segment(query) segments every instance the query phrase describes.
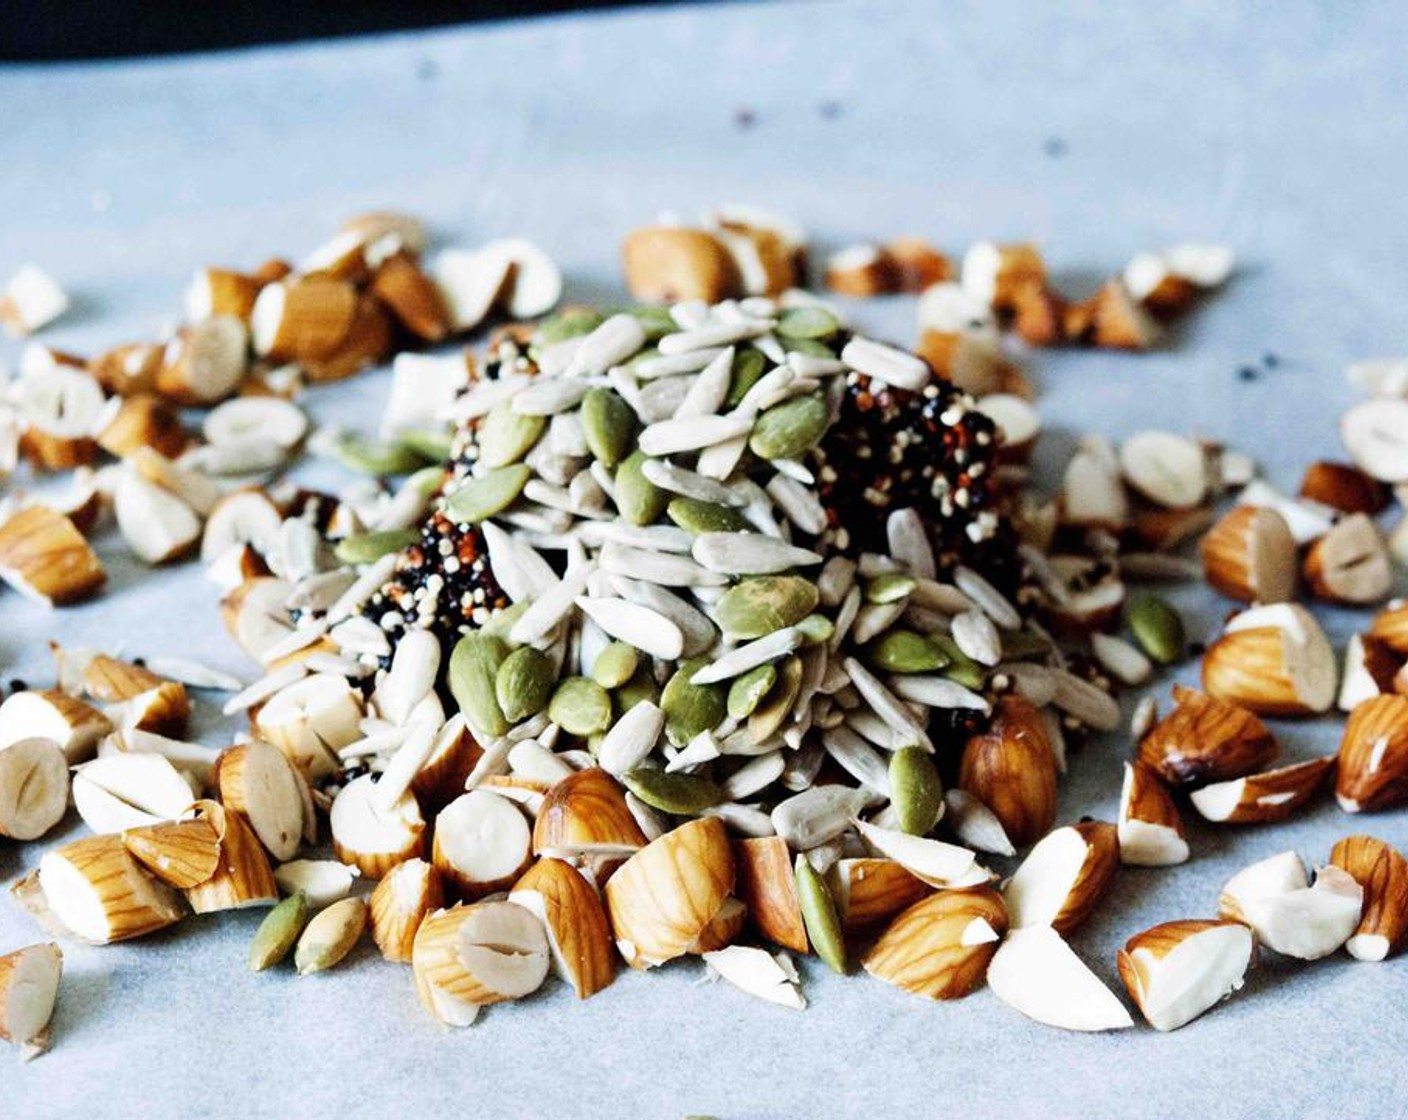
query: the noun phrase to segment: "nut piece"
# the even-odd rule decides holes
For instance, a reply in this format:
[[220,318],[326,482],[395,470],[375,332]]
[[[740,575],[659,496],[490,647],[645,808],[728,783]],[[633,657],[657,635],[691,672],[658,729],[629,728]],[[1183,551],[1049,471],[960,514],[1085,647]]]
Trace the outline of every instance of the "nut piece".
[[126,543],[139,558],[151,565],[159,565],[181,558],[193,549],[201,535],[201,520],[187,503],[170,491],[149,481],[134,470],[124,469],[119,473],[114,499],[117,522]]
[[796,1010],[805,1010],[806,1001],[800,990],[800,978],[790,959],[783,953],[771,954],[764,949],[742,946],[730,946],[723,949],[702,953],[703,958],[710,971],[746,993],[776,1004]]
[[1370,626],[1369,635],[1382,643],[1395,653],[1408,656],[1408,601],[1396,601],[1375,615]]
[[689,952],[731,894],[735,879],[735,868],[726,830],[720,819],[710,817],[693,820],[657,838],[630,857],[606,883],[605,899],[620,952],[633,969],[648,969]]
[[42,738],[25,738],[0,748],[0,836],[22,841],[34,840],[42,836],[62,820],[67,807],[70,780],[67,761],[63,752],[54,741]]
[[112,723],[102,712],[75,698],[57,690],[28,690],[13,693],[0,704],[0,750],[25,739],[38,738],[53,741],[62,751],[69,764],[80,763],[92,757],[99,741],[114,729]]
[[1362,702],[1393,690],[1395,677],[1400,667],[1400,659],[1386,643],[1369,635],[1354,634],[1347,644],[1337,706],[1341,711],[1350,712]]
[[1128,438],[1120,447],[1119,460],[1124,477],[1137,492],[1155,504],[1168,509],[1186,510],[1198,506],[1206,496],[1209,484],[1207,453],[1200,444],[1183,436],[1161,431],[1142,431]]
[[443,877],[448,893],[477,898],[508,887],[525,871],[531,859],[531,832],[525,816],[511,800],[485,789],[476,789],[462,795],[443,809],[436,817],[431,861]]
[[991,961],[986,975],[990,987],[999,1000],[1038,1022],[1068,1030],[1099,1031],[1132,1027],[1133,1021],[1125,1007],[1073,952],[1056,930],[1046,926],[1033,926],[1011,931]]
[[1047,274],[1042,257],[1034,245],[1025,243],[1000,245],[986,241],[973,244],[964,255],[961,268],[961,281],[964,291],[977,301],[1001,313],[1013,311],[1018,292],[1032,284],[1043,285]]
[[920,237],[908,236],[893,239],[884,244],[882,250],[890,258],[898,272],[898,290],[907,293],[921,293],[936,284],[952,280],[954,276],[953,266],[949,258],[935,248],[926,240]]
[[1189,848],[1176,804],[1154,768],[1141,761],[1125,764],[1117,827],[1121,862],[1135,866],[1171,866],[1185,862],[1189,855]]
[[225,808],[245,814],[261,842],[275,859],[285,861],[296,855],[301,842],[305,823],[301,781],[292,764],[282,752],[270,744],[256,740],[229,749],[222,753],[216,765],[215,782]]
[[867,973],[903,989],[936,1000],[961,998],[980,985],[1009,921],[1001,895],[989,888],[973,890],[939,892],[920,900],[895,918],[861,962]]
[[423,921],[415,938],[412,962],[418,993],[429,1014],[445,1025],[466,1026],[473,1022],[481,1006],[520,998],[532,993],[543,983],[549,968],[549,947],[542,923],[525,908],[508,901],[490,901],[434,912]]
[[144,867],[159,879],[178,889],[189,889],[207,881],[217,872],[220,859],[220,838],[209,819],[198,817],[190,819],[127,829],[120,835],[124,846]]
[[192,785],[167,757],[153,752],[120,751],[107,754],[77,768],[73,780],[73,797],[75,806],[85,823],[97,833],[116,832],[129,827],[140,827],[179,817],[190,805],[194,795]]
[[34,264],[25,264],[13,275],[0,294],[0,323],[12,336],[23,337],[36,332],[66,312],[70,305],[69,297],[52,276]]
[[898,266],[885,249],[872,244],[859,244],[837,251],[828,259],[826,267],[826,287],[839,295],[862,298],[894,293],[900,290],[901,278]]
[[1331,755],[1236,779],[1210,784],[1191,793],[1190,800],[1203,818],[1216,823],[1255,824],[1284,820],[1310,801],[1323,784],[1335,763],[1335,756]]
[[986,805],[1000,822],[1014,846],[1025,847],[1050,830],[1056,814],[1056,760],[1042,714],[1026,699],[1009,693],[998,700],[987,730],[970,738],[963,749],[958,785]]
[[444,896],[439,874],[432,865],[420,858],[405,860],[387,872],[373,892],[370,901],[370,918],[373,938],[387,960],[405,962],[412,961],[414,939],[425,916],[443,907]]
[[305,361],[331,358],[343,344],[352,328],[358,312],[359,301],[356,289],[351,283],[327,274],[314,274],[270,284],[262,289],[252,309],[250,333],[255,352],[273,361]]
[[1391,497],[1389,488],[1350,464],[1319,461],[1306,468],[1299,491],[1301,497],[1347,513],[1362,513],[1376,515],[1388,507]]
[[203,800],[195,803],[196,819],[206,820],[215,831],[219,843],[220,857],[215,873],[205,881],[186,891],[187,900],[196,914],[269,905],[278,902],[279,892],[268,858],[253,830],[241,814],[226,809],[214,801]]
[[1056,829],[1040,840],[1005,885],[1002,892],[1013,929],[1045,924],[1065,935],[1087,919],[1109,889],[1120,861],[1116,825],[1095,821]]
[[622,252],[626,283],[632,296],[644,302],[669,303],[692,299],[713,303],[742,294],[742,278],[732,256],[716,237],[705,231],[675,227],[648,227],[633,231],[623,243]]
[[338,764],[335,752],[361,738],[360,722],[363,712],[361,696],[344,677],[330,673],[318,673],[303,678],[275,693],[259,710],[254,720],[254,732],[276,746],[312,780],[333,772]]
[[1202,668],[1203,687],[1212,696],[1232,701],[1262,715],[1299,716],[1323,712],[1334,704],[1337,682],[1337,665],[1333,649],[1316,619],[1296,604],[1277,604],[1250,608],[1231,618],[1222,637],[1207,651]]
[[893,859],[862,857],[839,859],[832,869],[832,893],[841,922],[846,932],[863,932],[889,920],[932,892],[932,888]]
[[295,962],[298,974],[305,975],[333,967],[348,955],[361,937],[367,925],[367,904],[359,897],[349,897],[334,903],[314,916],[300,935],[295,951]]
[[1349,873],[1364,890],[1364,906],[1359,925],[1344,946],[1351,956],[1361,961],[1380,961],[1399,951],[1408,939],[1408,863],[1398,851],[1382,841],[1369,836],[1357,835],[1338,840],[1331,853],[1331,863]]
[[1178,685],[1172,690],[1177,707],[1146,734],[1140,744],[1139,759],[1174,787],[1191,786],[1243,777],[1268,765],[1279,751],[1272,734],[1254,714],[1237,705]]
[[1356,604],[1376,603],[1387,597],[1393,586],[1393,572],[1384,538],[1368,514],[1356,513],[1342,518],[1323,536],[1313,544],[1305,560],[1304,569],[1306,580],[1315,596],[1329,602]]
[[1119,971],[1128,991],[1151,1026],[1160,1031],[1172,1031],[1195,1019],[1240,988],[1253,956],[1254,942],[1250,929],[1234,921],[1186,920],[1162,923],[1130,938],[1118,955]]
[[1394,397],[1376,396],[1357,404],[1344,413],[1340,419],[1341,439],[1356,465],[1372,478],[1390,485],[1408,480],[1408,400]]
[[1346,723],[1339,750],[1336,795],[1341,808],[1348,812],[1376,811],[1396,807],[1408,802],[1408,696],[1384,695],[1365,700],[1352,711]]
[[235,391],[247,372],[249,332],[242,321],[229,315],[217,315],[181,329],[165,348],[162,364],[156,376],[156,388],[164,396],[181,405],[192,406],[208,405],[223,400]]
[[611,930],[599,894],[581,872],[561,860],[546,857],[537,861],[514,885],[508,900],[529,910],[543,922],[556,973],[574,987],[579,998],[586,999],[610,984],[614,978],[616,966]]
[[27,597],[47,606],[60,606],[81,601],[96,593],[105,584],[106,572],[97,555],[69,518],[45,506],[35,505],[19,510],[0,525],[0,578]]
[[230,270],[212,267],[197,270],[186,292],[186,313],[191,322],[199,322],[214,316],[231,316],[247,326],[256,299],[262,286],[261,280],[253,276]]
[[74,841],[42,856],[37,876],[45,907],[57,922],[78,939],[95,944],[106,944],[146,935],[179,921],[183,912],[177,895],[170,888],[149,875],[125,849],[119,836],[106,835]]
[[1321,959],[1339,949],[1354,932],[1360,921],[1364,891],[1347,872],[1334,865],[1321,868],[1310,886],[1305,867],[1295,852],[1285,852],[1256,863],[1237,874],[1224,886],[1219,902],[1219,916],[1248,925],[1262,944],[1282,954],[1305,960]]
[[56,944],[42,943],[19,949],[0,957],[0,1039],[29,1048],[26,1059],[47,1050],[47,1030],[57,998],[62,972],[62,954]]
[[627,856],[644,847],[647,841],[627,804],[624,791],[606,771],[599,768],[588,768],[576,772],[556,783],[549,789],[533,827],[533,854],[562,858]]
[[369,774],[355,779],[342,788],[333,801],[329,821],[335,853],[342,862],[355,864],[363,876],[375,879],[387,874],[400,863],[422,856],[424,851],[425,823],[413,793],[404,793],[388,808],[380,807],[374,776]]
[[1240,601],[1270,603],[1288,601],[1294,598],[1297,574],[1297,547],[1284,518],[1272,508],[1239,506],[1228,513],[1205,535],[1200,545],[1205,577],[1209,583],[1224,595]]
[[437,286],[409,254],[398,253],[385,260],[377,270],[371,285],[371,292],[387,306],[391,313],[404,328],[418,338],[427,342],[439,342],[448,335],[450,328],[449,317]]
[[799,953],[806,953],[809,945],[798,899],[791,854],[786,841],[777,836],[737,839],[733,845],[737,879],[736,889],[759,933],[770,941]]

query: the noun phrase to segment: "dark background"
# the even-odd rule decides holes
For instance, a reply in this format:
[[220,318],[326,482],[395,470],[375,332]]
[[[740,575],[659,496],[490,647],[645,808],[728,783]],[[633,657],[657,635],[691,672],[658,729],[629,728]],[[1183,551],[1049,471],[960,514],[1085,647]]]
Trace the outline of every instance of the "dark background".
[[93,59],[233,48],[258,44],[477,22],[574,10],[667,5],[678,0],[659,0],[631,5],[615,0],[313,0],[0,0],[0,61]]

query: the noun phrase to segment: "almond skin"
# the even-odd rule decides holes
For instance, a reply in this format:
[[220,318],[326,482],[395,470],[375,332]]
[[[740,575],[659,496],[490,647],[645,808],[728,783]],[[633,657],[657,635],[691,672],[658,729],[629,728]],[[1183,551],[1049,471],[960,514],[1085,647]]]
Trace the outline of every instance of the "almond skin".
[[432,865],[421,859],[415,858],[396,865],[379,882],[370,899],[370,921],[373,938],[386,960],[408,963],[412,960],[415,935],[425,917],[444,906],[444,894],[439,873]]
[[797,893],[791,853],[785,839],[773,837],[736,839],[733,846],[737,875],[736,890],[760,934],[777,945],[805,954],[809,947]]
[[1379,811],[1408,803],[1408,696],[1384,695],[1361,702],[1348,717],[1339,749],[1336,795],[1342,808],[1350,812]]
[[1300,496],[1344,512],[1376,515],[1388,507],[1390,497],[1389,488],[1351,464],[1318,460],[1307,468],[1300,487]]
[[1225,596],[1244,602],[1280,602],[1294,598],[1297,572],[1297,552],[1295,542],[1284,518],[1272,509],[1240,505],[1224,516],[1203,538],[1200,549],[1206,580]]
[[1398,654],[1408,654],[1408,602],[1402,604],[1386,607],[1373,618],[1368,634],[1382,642]]
[[1345,947],[1351,955],[1360,960],[1381,960],[1400,951],[1408,938],[1408,861],[1395,849],[1381,840],[1364,835],[1355,835],[1339,840],[1331,851],[1331,863],[1347,872],[1364,890],[1364,906],[1359,926]]
[[1056,930],[1064,935],[1085,922],[1108,892],[1120,864],[1117,827],[1107,822],[1088,821],[1072,826],[1085,839],[1087,846],[1086,859],[1061,908],[1052,924]]
[[35,505],[21,510],[0,525],[0,576],[31,598],[56,606],[78,602],[95,594],[105,584],[106,572],[97,555],[69,518],[44,506]]
[[577,772],[558,782],[548,791],[537,817],[533,831],[533,853],[538,854],[601,852],[625,855],[645,847],[647,840],[626,803],[623,789],[606,771],[599,768],[589,768]]
[[[1176,1029],[1209,1009],[1241,985],[1241,977],[1255,955],[1255,943],[1249,931],[1231,920],[1181,920],[1162,923],[1130,938],[1117,957],[1119,973],[1131,997],[1152,1025],[1161,1030]],[[1240,952],[1232,970],[1224,971],[1228,962],[1204,955],[1199,971],[1184,982],[1198,981],[1204,986],[1211,979],[1216,985],[1202,991],[1202,1000],[1179,1007],[1196,988],[1178,988],[1172,1006],[1166,1001],[1163,1007],[1150,1006],[1149,1000],[1154,993],[1154,970],[1172,952],[1200,935],[1223,928],[1242,931],[1240,937],[1245,938],[1245,954]]]
[[956,999],[967,995],[979,985],[1007,927],[1007,915],[1001,896],[989,887],[973,890],[936,892],[906,909],[891,923],[861,962],[868,973],[907,991],[936,1000]]
[[182,889],[195,887],[211,878],[218,869],[220,857],[220,839],[209,820],[197,819],[163,823],[124,831],[121,835],[125,848],[154,875],[172,886]]
[[585,999],[609,985],[616,976],[616,956],[613,950],[611,930],[599,894],[580,872],[561,860],[547,858],[538,860],[513,886],[509,898],[538,914],[539,909],[523,896],[534,893],[541,901],[541,915],[557,952],[561,968],[580,999]]
[[1172,796],[1155,769],[1144,762],[1136,761],[1127,764],[1120,805],[1118,826],[1121,862],[1136,866],[1168,866],[1186,861],[1189,852],[1181,816]]
[[841,922],[847,932],[866,930],[886,921],[929,894],[934,889],[892,859],[863,857],[839,860],[832,870],[833,892]]
[[1172,786],[1185,787],[1239,778],[1266,767],[1279,753],[1274,737],[1257,716],[1238,705],[1178,686],[1173,693],[1177,707],[1149,731],[1140,744],[1138,760],[1150,767]]
[[1328,641],[1316,620],[1305,609],[1290,603],[1250,608],[1254,611],[1285,611],[1305,640],[1298,641],[1295,632],[1278,624],[1230,629],[1207,650],[1202,665],[1202,684],[1208,694],[1240,705],[1258,714],[1287,717],[1307,716],[1327,710],[1334,702],[1338,668]]
[[1011,693],[998,701],[987,731],[969,738],[962,755],[958,785],[987,805],[1001,823],[1012,843],[1021,848],[1048,832],[1055,820],[1057,764],[1046,727],[1039,711],[1026,699]]

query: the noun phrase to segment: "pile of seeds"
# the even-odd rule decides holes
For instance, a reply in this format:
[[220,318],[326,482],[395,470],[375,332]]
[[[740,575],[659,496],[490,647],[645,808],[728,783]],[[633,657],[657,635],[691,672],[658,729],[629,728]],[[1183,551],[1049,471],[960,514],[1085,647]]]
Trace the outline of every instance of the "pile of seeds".
[[[988,983],[1000,999],[1040,1022],[1083,1031],[1131,1026],[1130,1013],[1066,944],[1124,865],[1167,866],[1190,858],[1179,800],[1218,824],[1272,823],[1308,805],[1336,768],[1339,803],[1354,812],[1408,798],[1403,607],[1391,604],[1353,644],[1337,699],[1352,714],[1339,755],[1271,767],[1278,742],[1260,717],[1323,712],[1336,702],[1338,665],[1312,614],[1292,602],[1300,581],[1328,602],[1379,603],[1390,593],[1389,550],[1372,519],[1408,471],[1408,426],[1400,401],[1374,400],[1345,418],[1345,439],[1358,465],[1316,463],[1297,500],[1267,488],[1244,455],[1166,432],[1081,441],[1054,496],[1032,488],[1025,463],[1042,425],[1001,337],[1007,327],[1031,342],[1041,316],[1100,345],[1133,346],[1231,269],[1224,249],[1188,246],[1139,260],[1086,307],[1062,306],[1030,246],[975,246],[955,282],[926,247],[902,241],[831,264],[834,287],[848,263],[918,291],[924,359],[851,331],[836,310],[797,289],[806,241],[793,225],[735,209],[690,230],[658,226],[627,242],[630,286],[676,302],[609,313],[577,308],[498,331],[481,366],[464,356],[399,355],[379,435],[319,430],[307,444],[372,477],[334,496],[277,484],[226,490],[193,464],[143,458],[153,486],[192,509],[229,632],[264,672],[249,686],[184,660],[123,661],[96,650],[56,649],[58,687],[13,692],[0,706],[0,835],[39,838],[73,805],[95,835],[51,850],[13,893],[54,935],[102,943],[138,937],[197,913],[271,905],[250,946],[249,967],[269,969],[291,954],[300,974],[336,966],[368,928],[386,959],[411,963],[420,1000],[440,1023],[467,1026],[483,1006],[530,995],[554,969],[585,999],[613,981],[620,960],[639,970],[698,954],[713,975],[784,1007],[805,1005],[790,950],[941,1000]],[[1167,922],[1132,938],[1117,963],[1131,997],[1156,1029],[1178,1028],[1241,985],[1256,942],[1286,956],[1384,958],[1408,938],[1408,862],[1379,840],[1349,837],[1312,879],[1293,852],[1251,866],[1226,884],[1213,918]],[[1053,827],[1068,746],[1120,722],[1114,692],[1187,655],[1181,619],[1159,596],[1128,586],[1198,574],[1179,550],[1199,536],[1207,581],[1250,607],[1232,619],[1204,662],[1204,693],[1180,688],[1165,719],[1141,702],[1117,820]],[[82,596],[102,581],[74,519],[37,502],[0,525],[5,577],[56,603]],[[518,242],[429,269],[442,302],[531,316],[557,300],[556,271]],[[0,959],[0,1034],[41,1048],[62,962],[54,946],[34,946]],[[384,253],[362,235],[320,254],[249,320],[265,343],[311,284],[341,278],[376,297]],[[219,754],[185,740],[195,688],[232,691],[225,713],[248,713],[250,733]],[[262,397],[257,416],[206,422],[239,435],[285,403]],[[999,890],[986,863],[1030,849]],[[1364,374],[1378,390],[1408,381],[1383,364]],[[152,560],[181,550],[143,536]],[[1218,519],[1215,504],[1237,489],[1237,506]],[[334,858],[315,852],[325,822]]]

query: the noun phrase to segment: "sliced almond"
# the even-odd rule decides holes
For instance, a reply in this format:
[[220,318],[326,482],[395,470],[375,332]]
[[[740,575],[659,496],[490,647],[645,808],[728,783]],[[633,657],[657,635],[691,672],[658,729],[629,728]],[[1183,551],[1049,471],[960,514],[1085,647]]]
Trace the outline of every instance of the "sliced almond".
[[370,899],[370,917],[373,938],[387,960],[409,963],[412,959],[414,940],[424,918],[443,906],[444,898],[439,873],[426,861],[417,858],[404,861],[391,868],[379,882]]
[[1408,400],[1380,396],[1366,400],[1350,408],[1340,417],[1340,437],[1356,465],[1371,477],[1381,482],[1394,483],[1408,481]]
[[345,678],[331,673],[317,673],[303,678],[275,693],[260,708],[254,722],[257,733],[275,745],[310,778],[317,779],[337,769],[336,752],[361,738],[360,722],[364,711],[360,695]]
[[1210,695],[1237,703],[1259,714],[1290,716],[1306,715],[1326,711],[1335,701],[1338,668],[1332,647],[1314,616],[1295,604],[1276,604],[1251,608],[1236,615],[1204,657],[1202,673],[1204,687]]
[[58,995],[62,971],[62,954],[57,945],[46,942],[19,949],[0,957],[0,1037],[12,1043],[34,1048],[34,1054],[46,1049],[47,1030]]
[[937,892],[913,904],[890,923],[875,944],[862,959],[862,965],[869,974],[905,990],[937,1000],[963,998],[981,983],[1007,926],[1008,916],[1001,896],[995,890],[985,889]]
[[1198,286],[1185,277],[1175,275],[1171,270],[1167,259],[1162,253],[1144,252],[1132,258],[1122,273],[1122,279],[1131,296],[1137,300],[1152,314],[1160,319],[1170,319],[1187,310],[1198,294]]
[[508,896],[509,901],[525,907],[543,921],[556,972],[573,987],[579,998],[586,999],[610,984],[615,976],[616,962],[611,931],[602,902],[596,890],[579,871],[561,860],[545,858],[538,860],[514,885]]
[[481,757],[483,752],[469,731],[462,715],[457,714],[449,719],[437,734],[430,751],[412,781],[412,787],[418,799],[430,810],[437,810],[459,795],[466,787],[466,782]]
[[742,294],[742,279],[732,257],[716,237],[702,230],[657,226],[635,230],[624,240],[622,252],[626,284],[633,297],[644,302],[667,303],[698,299],[710,304]]
[[728,897],[720,906],[689,948],[689,952],[701,955],[720,950],[731,945],[741,933],[747,917],[746,907],[738,898]]
[[1012,843],[1018,846],[1028,845],[1051,828],[1056,812],[1056,762],[1047,728],[1036,708],[1026,699],[1009,693],[998,701],[986,732],[970,737],[964,748],[957,785],[984,803],[1001,823]]
[[1408,939],[1408,862],[1397,850],[1380,840],[1358,834],[1336,842],[1331,854],[1331,863],[1348,873],[1364,890],[1364,905],[1359,924],[1344,946],[1351,956],[1361,961],[1380,961],[1399,951]]
[[182,815],[195,797],[190,781],[164,756],[154,753],[128,751],[102,756],[77,768],[72,785],[75,806],[88,826],[98,833],[115,832],[174,819]]
[[423,921],[415,938],[412,964],[420,997],[430,1014],[446,1025],[462,1026],[472,1022],[478,1007],[524,997],[541,987],[549,969],[550,955],[546,934],[541,922],[524,908],[508,901],[490,901],[434,912]]
[[489,242],[478,251],[491,260],[502,259],[508,262],[510,273],[503,308],[515,319],[531,319],[545,314],[558,304],[562,290],[562,275],[556,263],[539,246],[520,238],[510,238]]
[[588,768],[577,772],[553,786],[548,793],[533,828],[533,852],[539,855],[553,855],[568,859],[580,856],[627,856],[646,846],[647,840],[626,803],[624,792],[611,776],[599,768]]
[[1185,862],[1189,856],[1189,847],[1176,804],[1154,768],[1141,761],[1125,764],[1117,827],[1121,862],[1135,866],[1171,866]]
[[1113,448],[1103,439],[1089,438],[1082,442],[1066,466],[1063,482],[1061,503],[1063,520],[1069,524],[1119,531],[1129,520],[1129,504]]
[[1370,625],[1369,635],[1385,645],[1394,652],[1401,655],[1408,655],[1408,601],[1395,601],[1376,614]]
[[656,839],[631,856],[606,883],[605,899],[620,952],[633,969],[649,969],[690,951],[734,888],[735,867],[725,828],[716,817],[690,821]]
[[310,382],[319,383],[344,379],[385,358],[391,352],[393,340],[393,326],[389,315],[378,301],[365,295],[358,299],[352,320],[340,343],[329,353],[317,356],[307,356],[299,359],[299,366]]
[[228,808],[243,813],[265,847],[276,860],[290,860],[299,850],[304,827],[304,813],[301,786],[293,765],[281,750],[265,742],[255,740],[232,748],[222,753],[216,766],[216,782],[222,803]]
[[993,812],[974,795],[965,790],[954,788],[944,792],[944,812],[941,819],[947,829],[966,846],[985,852],[1006,856],[1015,855],[1015,849],[1001,822]]
[[108,404],[96,379],[85,371],[59,366],[48,374],[20,378],[9,389],[21,429],[20,447],[32,464],[40,470],[61,470],[91,463],[98,452],[96,438],[120,406]]
[[122,834],[122,841],[127,850],[149,871],[164,882],[179,889],[189,889],[209,880],[218,871],[220,856],[220,839],[211,820],[201,817],[162,823],[127,829]]
[[509,799],[484,789],[477,789],[464,794],[440,811],[435,820],[432,862],[440,872],[449,892],[471,899],[482,897],[512,884],[525,869],[531,858],[531,831],[523,813]]
[[376,794],[373,775],[363,775],[344,786],[333,800],[329,821],[334,850],[339,860],[356,865],[366,878],[380,878],[401,862],[422,856],[424,851],[425,823],[414,795],[405,793],[390,808],[380,808]]
[[292,629],[286,604],[293,589],[288,582],[268,576],[249,578],[230,591],[221,602],[221,616],[227,630],[246,654],[255,661],[262,662],[266,652],[290,636]]
[[1041,432],[1041,420],[1038,412],[1030,403],[1019,396],[1008,393],[995,393],[981,397],[977,409],[996,423],[1001,433],[1002,444],[999,454],[1006,462],[1025,462],[1029,457]]
[[1296,544],[1284,519],[1273,509],[1240,505],[1223,517],[1203,538],[1200,547],[1205,577],[1212,586],[1228,597],[1245,602],[1275,603],[1294,599],[1297,574]]
[[0,750],[25,739],[38,738],[50,740],[59,746],[70,764],[81,762],[92,757],[100,740],[112,730],[112,723],[102,712],[75,698],[56,690],[28,690],[13,693],[0,704]]
[[1145,431],[1134,434],[1122,443],[1120,450],[1120,465],[1125,478],[1141,495],[1160,506],[1172,509],[1189,509],[1199,505],[1207,494],[1209,482],[1207,460],[1203,448],[1195,441],[1171,433],[1159,431]]
[[0,747],[0,836],[22,841],[37,840],[62,820],[66,810],[70,783],[67,761],[61,747],[51,740],[42,738],[24,738]]
[[1199,1017],[1241,987],[1253,955],[1254,943],[1251,931],[1235,921],[1186,921],[1165,922],[1130,938],[1118,956],[1119,971],[1129,993],[1151,1026],[1160,1031],[1172,1031]]
[[1121,279],[1112,279],[1104,284],[1091,299],[1082,304],[1069,305],[1064,324],[1066,336],[1075,339],[1088,340],[1098,348],[1137,351],[1147,350],[1160,340],[1162,332],[1157,321],[1132,294]]
[[1286,819],[1307,803],[1321,787],[1335,763],[1335,756],[1331,755],[1232,780],[1210,784],[1192,792],[1189,799],[1204,819],[1215,822],[1240,824],[1273,822]]
[[1278,750],[1274,737],[1253,713],[1234,703],[1179,686],[1174,689],[1175,709],[1143,737],[1138,757],[1173,786],[1197,785],[1241,777],[1262,768],[1275,758]]
[[95,653],[85,661],[81,673],[81,686],[90,698],[106,703],[116,703],[127,700],[156,688],[167,682],[147,668],[99,653]]
[[808,952],[808,941],[798,898],[791,854],[786,841],[776,836],[745,838],[734,841],[734,854],[736,869],[736,889],[759,933],[776,944],[800,953]]
[[195,804],[195,818],[209,822],[219,841],[220,858],[215,873],[204,881],[186,891],[186,898],[195,914],[270,905],[278,901],[279,893],[268,858],[255,833],[243,816],[212,801],[204,800]]
[[984,884],[992,878],[991,873],[977,863],[975,853],[966,848],[877,826],[863,821],[854,821],[855,827],[867,844],[888,858],[893,860],[917,878],[931,886],[947,889],[960,889]]
[[1130,1027],[1134,1023],[1126,1008],[1072,950],[1055,930],[1046,926],[1032,926],[1010,932],[988,966],[987,981],[997,998],[1035,1021],[1063,1029],[1079,1031],[1102,1031]]
[[45,905],[56,920],[78,939],[99,945],[143,936],[174,924],[183,914],[178,897],[172,889],[149,875],[125,849],[119,836],[107,835],[73,841],[42,856],[37,874]]
[[1307,582],[1316,597],[1331,602],[1355,604],[1377,603],[1387,597],[1393,586],[1393,572],[1384,538],[1371,518],[1367,514],[1355,513],[1340,519],[1330,531],[1314,543],[1306,557],[1304,569]]
[[107,393],[124,397],[150,394],[155,391],[157,376],[162,366],[165,347],[160,343],[143,342],[121,345],[99,354],[87,363],[86,367]]
[[[936,374],[977,397],[1003,391],[1017,392],[996,339],[959,330],[943,330],[925,329],[915,347],[916,354],[926,362]],[[943,289],[950,285],[938,285]]]
[[1120,861],[1116,826],[1101,822],[1089,822],[1054,830],[1037,843],[1003,888],[1003,896],[1013,928],[1048,924],[1062,934],[1068,933],[1088,918],[1109,889]]
[[1344,945],[1360,922],[1364,893],[1361,887],[1348,873],[1334,865],[1319,869],[1312,886],[1300,858],[1292,851],[1262,860],[1238,873],[1224,886],[1220,899],[1220,916],[1249,926],[1261,943],[1281,954],[1309,961],[1327,956]]
[[703,957],[712,972],[746,993],[779,1005],[797,1010],[805,1009],[806,1002],[801,993],[799,976],[784,953],[772,954],[762,949],[744,946],[729,946],[721,949],[704,953]]
[[1335,797],[1346,812],[1378,811],[1408,803],[1408,696],[1384,695],[1361,702],[1350,714],[1345,726],[1339,749]]

